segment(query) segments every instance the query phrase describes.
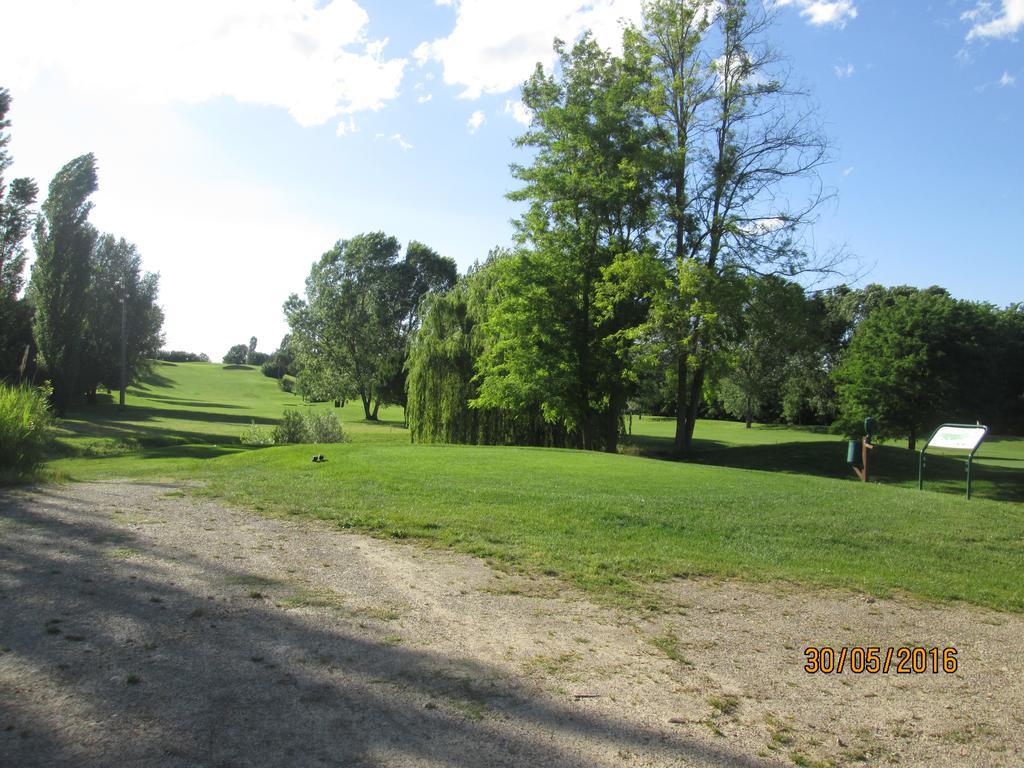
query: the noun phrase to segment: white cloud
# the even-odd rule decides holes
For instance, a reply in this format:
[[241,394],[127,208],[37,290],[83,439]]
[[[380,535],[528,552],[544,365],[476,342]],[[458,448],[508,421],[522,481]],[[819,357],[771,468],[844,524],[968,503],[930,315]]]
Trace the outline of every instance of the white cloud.
[[467,128],[470,134],[475,134],[478,130],[486,121],[486,116],[482,111],[478,110],[473,112],[467,122]]
[[961,19],[972,24],[967,36],[968,41],[977,38],[1005,38],[1013,36],[1024,26],[1024,0],[1001,0],[999,10],[993,8],[993,3],[986,0],[981,0],[972,10],[961,13]]
[[417,100],[418,103],[426,103],[432,100],[433,97],[432,94],[426,94],[418,97]]
[[356,131],[357,128],[353,117],[349,116],[340,119],[336,129],[336,133],[339,137]]
[[[367,38],[368,15],[355,0],[335,0],[325,5],[314,0],[183,0],[162,4],[122,0],[83,4],[74,0],[36,0],[4,7],[4,44],[0,50],[0,67],[8,86],[26,87],[41,77],[57,75],[77,91],[145,104],[197,103],[224,96],[246,103],[284,107],[300,125],[311,126],[364,111],[375,111],[397,95],[407,61],[383,56],[387,41]],[[339,129],[339,134],[353,130],[349,119]]]
[[412,149],[413,145],[405,140],[400,133],[394,133],[387,139],[390,141],[398,144],[403,151],[407,151]]
[[854,172],[855,168],[854,166],[850,166],[843,170],[842,174],[844,177],[848,177],[850,175]]
[[848,63],[845,65],[838,65],[834,67],[834,71],[837,77],[841,79],[848,78],[855,74],[855,68],[852,63]]
[[815,26],[832,25],[840,27],[844,27],[847,21],[857,18],[858,11],[853,0],[775,0],[775,6],[794,6],[800,8],[800,15],[807,18],[808,22]]
[[1007,87],[1015,85],[1016,81],[1016,77],[1008,72],[1004,72],[998,82],[1001,87]]
[[523,125],[529,125],[533,116],[532,111],[521,101],[506,100],[503,112],[513,117],[513,119]]
[[621,50],[621,19],[640,20],[641,0],[524,0],[512,3],[496,3],[491,0],[455,0],[456,20],[454,30],[446,37],[422,43],[412,54],[420,66],[434,60],[442,65],[445,84],[462,86],[461,97],[474,99],[485,93],[504,93],[518,87],[531,73],[539,61],[549,70],[555,60],[552,45],[555,36],[570,42],[588,28],[600,44],[615,51]]

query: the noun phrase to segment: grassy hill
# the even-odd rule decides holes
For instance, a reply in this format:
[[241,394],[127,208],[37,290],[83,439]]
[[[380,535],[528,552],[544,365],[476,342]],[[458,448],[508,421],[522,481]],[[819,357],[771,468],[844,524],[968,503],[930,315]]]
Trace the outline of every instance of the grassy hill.
[[[1024,508],[1021,499],[1024,440],[992,440],[980,453],[975,500],[963,500],[962,461],[939,457],[929,461],[927,491],[917,492],[915,455],[898,447],[880,447],[876,461],[880,483],[860,484],[845,464],[845,442],[821,431],[707,422],[698,425],[699,449],[691,462],[668,462],[635,456],[507,447],[410,445],[397,408],[386,412],[381,423],[364,423],[358,402],[339,409],[351,442],[342,445],[246,448],[237,437],[251,423],[271,425],[285,408],[332,408],[331,404],[306,405],[255,370],[208,364],[160,364],[151,377],[129,391],[129,408],[120,413],[110,402],[77,411],[62,423],[61,452],[50,469],[68,480],[110,477],[178,478],[203,481],[208,492],[269,514],[309,517],[377,535],[416,540],[469,552],[523,571],[555,574],[601,594],[635,596],[648,583],[691,574],[795,581],[883,593],[901,590],[931,599],[958,599],[997,608],[1024,611]],[[669,444],[672,424],[665,419],[635,419],[626,452],[658,455]],[[324,465],[309,462],[313,451],[327,455]]]

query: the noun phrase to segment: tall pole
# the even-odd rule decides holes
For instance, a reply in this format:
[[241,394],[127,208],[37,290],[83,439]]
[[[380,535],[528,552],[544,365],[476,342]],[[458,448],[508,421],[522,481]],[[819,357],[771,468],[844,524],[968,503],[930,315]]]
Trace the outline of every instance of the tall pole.
[[126,280],[122,279],[121,315],[121,336],[120,371],[120,380],[119,409],[123,410],[125,408],[126,386]]

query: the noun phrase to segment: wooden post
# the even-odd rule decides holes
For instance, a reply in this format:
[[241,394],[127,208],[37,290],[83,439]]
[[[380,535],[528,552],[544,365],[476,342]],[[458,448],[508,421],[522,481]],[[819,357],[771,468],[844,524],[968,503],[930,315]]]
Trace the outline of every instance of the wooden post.
[[855,474],[864,482],[867,483],[869,478],[869,450],[873,449],[875,446],[868,441],[868,436],[862,437],[862,467],[853,466]]

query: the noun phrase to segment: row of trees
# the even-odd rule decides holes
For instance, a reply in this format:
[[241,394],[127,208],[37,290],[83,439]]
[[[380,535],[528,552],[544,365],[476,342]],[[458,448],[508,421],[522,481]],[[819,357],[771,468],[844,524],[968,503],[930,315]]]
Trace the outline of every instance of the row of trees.
[[823,199],[815,170],[827,159],[827,145],[802,94],[785,83],[778,57],[764,41],[771,17],[741,0],[655,0],[646,5],[641,26],[625,29],[622,56],[613,56],[585,35],[570,48],[556,40],[559,65],[550,76],[539,67],[521,90],[533,122],[517,144],[534,150],[532,164],[511,169],[524,186],[510,196],[527,204],[512,250],[497,250],[459,279],[453,264],[419,243],[410,243],[403,259],[398,240],[378,232],[339,242],[311,271],[304,300],[292,295],[285,307],[292,333],[284,342],[302,394],[318,400],[360,396],[368,419],[383,402],[403,404],[413,440],[566,446],[615,451],[625,412],[673,415],[677,454],[689,449],[697,416],[840,425],[854,435],[867,414],[881,420],[884,436],[906,436],[912,448],[918,433],[942,419],[984,420],[1005,431],[1024,429],[1024,376],[1018,351],[1024,343],[1022,310],[958,301],[941,288],[834,288],[809,294],[796,280],[802,273],[833,273],[839,260],[812,256],[802,247],[801,231]]
[[[493,258],[466,281],[466,307],[435,306],[453,316],[468,311],[476,335],[469,404],[486,417],[468,420],[509,432],[500,439],[553,441],[590,449],[615,450],[621,413],[650,370],[671,370],[676,451],[689,449],[708,378],[730,338],[730,308],[738,305],[748,276],[775,274],[790,277],[829,265],[813,262],[800,246],[799,232],[822,199],[814,171],[827,157],[827,145],[802,94],[787,85],[777,57],[763,39],[770,20],[762,9],[738,0],[659,0],[646,5],[641,26],[625,30],[622,56],[612,56],[587,35],[570,48],[556,41],[559,65],[551,76],[538,67],[521,91],[534,119],[518,145],[535,150],[532,165],[512,167],[524,186],[510,197],[527,203],[513,252]],[[432,439],[433,404],[419,400],[410,410],[410,424],[421,439]],[[452,371],[415,372],[424,391],[434,391]],[[470,308],[483,283],[483,298]]]
[[676,420],[674,447],[679,454],[690,448],[696,418],[705,412],[742,418],[842,424],[853,433],[867,414],[881,419],[887,436],[906,435],[910,444],[935,419],[987,419],[1005,429],[1020,429],[1024,381],[1007,352],[1022,344],[1020,309],[959,302],[942,289],[838,288],[810,295],[794,280],[803,272],[833,272],[837,261],[812,257],[801,246],[800,231],[823,199],[815,171],[827,157],[827,144],[801,94],[786,85],[764,36],[771,18],[743,1],[657,0],[646,5],[642,25],[625,31],[622,57],[611,56],[586,35],[571,48],[556,42],[560,66],[549,76],[539,66],[521,93],[534,118],[518,145],[536,150],[532,165],[512,169],[525,186],[510,197],[527,203],[514,250],[494,252],[447,293],[429,298],[408,358],[408,421],[414,440],[559,445],[614,451],[626,410],[672,414]]
[[266,362],[269,357],[269,354],[257,352],[256,348],[258,341],[256,336],[250,337],[249,344],[239,344],[233,345],[223,357],[223,362],[228,364],[241,365],[261,365]]
[[[134,245],[121,238],[99,233],[87,220],[93,204],[88,200],[98,187],[95,157],[90,153],[74,159],[56,173],[38,214],[32,210],[38,190],[30,179],[14,179],[8,189],[3,182],[3,172],[12,164],[7,152],[10,98],[7,89],[0,89],[0,288],[0,378],[22,379],[32,370],[34,378],[52,381],[54,405],[59,415],[79,396],[95,402],[97,387],[117,388],[131,382],[160,347],[163,313],[157,305],[158,275],[141,271],[141,259]],[[25,238],[32,229],[36,258],[24,297]]]

